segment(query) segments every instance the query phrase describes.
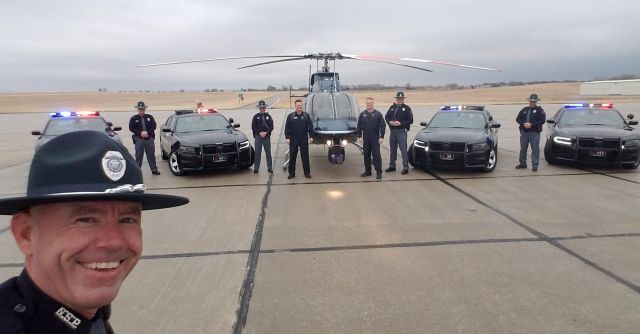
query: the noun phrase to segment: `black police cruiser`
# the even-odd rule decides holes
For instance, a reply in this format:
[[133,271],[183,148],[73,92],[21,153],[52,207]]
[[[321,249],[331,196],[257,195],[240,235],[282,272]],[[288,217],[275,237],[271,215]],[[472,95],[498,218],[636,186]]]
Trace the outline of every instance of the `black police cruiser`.
[[409,149],[409,162],[413,167],[425,169],[434,166],[478,167],[484,172],[492,172],[497,165],[498,131],[501,125],[495,121],[489,112],[482,106],[443,106],[440,111],[436,113],[428,123],[422,122],[420,126],[426,126],[416,136]]
[[39,136],[36,142],[35,150],[37,151],[40,147],[53,138],[59,135],[71,132],[85,130],[93,130],[103,132],[110,136],[113,140],[122,145],[122,141],[115,131],[119,131],[123,129],[118,126],[114,128],[112,123],[107,121],[101,116],[99,111],[62,111],[49,113],[50,117],[43,131],[35,130],[30,133]]
[[168,160],[170,171],[175,175],[181,176],[189,171],[219,169],[235,166],[240,169],[247,169],[253,164],[255,152],[246,135],[238,130],[240,124],[234,124],[232,117],[228,120],[214,109],[202,109],[198,110],[176,110],[160,128],[160,139],[161,155],[164,160]]
[[617,110],[613,108],[613,104],[594,104],[580,103],[578,104],[566,104],[557,111],[553,118],[547,120],[548,126],[547,139],[544,149],[545,160],[551,164],[567,161],[590,164],[597,164],[620,165],[626,168],[635,169],[640,165],[640,132],[629,125],[637,125],[638,121],[632,121],[633,114],[629,114],[626,120]]

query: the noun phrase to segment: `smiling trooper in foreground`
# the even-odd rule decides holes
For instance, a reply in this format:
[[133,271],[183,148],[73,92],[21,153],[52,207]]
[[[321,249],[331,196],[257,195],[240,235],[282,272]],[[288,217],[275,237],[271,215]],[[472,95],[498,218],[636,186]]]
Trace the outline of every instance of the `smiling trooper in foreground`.
[[95,131],[78,131],[56,137],[42,147],[35,155],[31,165],[26,195],[23,197],[0,199],[0,215],[12,215],[11,230],[19,248],[25,256],[25,267],[21,274],[8,280],[0,285],[0,333],[114,333],[108,321],[110,314],[110,304],[115,299],[122,284],[139,259],[142,251],[141,211],[181,206],[189,202],[187,198],[177,196],[146,193],[140,168],[124,147],[109,138],[106,134]]

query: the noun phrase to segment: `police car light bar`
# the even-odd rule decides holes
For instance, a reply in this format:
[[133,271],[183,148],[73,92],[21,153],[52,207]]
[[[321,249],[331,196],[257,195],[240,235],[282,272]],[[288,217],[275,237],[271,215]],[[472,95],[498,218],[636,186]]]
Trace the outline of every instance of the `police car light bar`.
[[572,104],[565,104],[564,107],[567,108],[613,108],[613,103],[600,103],[596,104],[582,103],[574,103]]
[[484,110],[484,106],[442,106],[440,110],[445,111],[453,111],[472,110],[482,111]]
[[94,116],[99,116],[101,112],[97,111],[84,111],[74,112],[66,111],[63,111],[59,112],[55,112],[49,113],[52,118],[70,117],[81,116],[79,117]]
[[181,110],[175,110],[175,114],[178,115],[193,113],[195,113],[195,111],[191,109],[185,109]]

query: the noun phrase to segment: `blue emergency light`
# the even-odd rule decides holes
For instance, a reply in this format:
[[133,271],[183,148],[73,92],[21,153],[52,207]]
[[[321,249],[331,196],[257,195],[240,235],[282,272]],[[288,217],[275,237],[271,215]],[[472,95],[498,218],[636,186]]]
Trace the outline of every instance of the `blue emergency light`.
[[61,118],[72,117],[95,116],[99,116],[101,112],[97,111],[81,111],[77,112],[65,111],[61,111],[59,112],[55,112],[49,113],[51,118]]
[[443,111],[458,111],[469,110],[482,111],[484,110],[484,106],[442,106],[440,110]]
[[613,103],[600,103],[596,104],[582,103],[573,103],[571,104],[565,104],[564,107],[565,108],[569,109],[574,108],[613,108]]

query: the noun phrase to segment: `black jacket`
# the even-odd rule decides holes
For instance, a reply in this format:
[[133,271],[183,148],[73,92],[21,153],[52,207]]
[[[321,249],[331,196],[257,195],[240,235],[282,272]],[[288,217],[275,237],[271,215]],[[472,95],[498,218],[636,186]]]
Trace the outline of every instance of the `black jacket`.
[[[129,126],[129,130],[133,133],[136,138],[141,138],[140,134],[143,130],[142,125],[142,118],[138,113],[130,118]],[[155,134],[156,124],[155,119],[149,114],[144,113],[144,119],[145,123],[147,132],[151,138],[155,138]]]
[[[49,297],[36,286],[24,270],[20,276],[11,278],[0,285],[0,334],[29,334],[33,333],[62,334],[66,333],[89,334],[92,326],[91,319],[86,319],[79,313]],[[110,314],[110,306],[108,305],[99,309],[94,320],[104,322],[106,333],[113,334],[113,331],[108,321]]]
[[311,134],[313,130],[313,124],[309,114],[303,111],[301,115],[299,115],[294,111],[288,115],[285,125],[285,138],[292,141],[299,140],[303,141],[308,140],[308,134]]
[[542,107],[537,106],[531,111],[529,122],[533,126],[529,129],[525,129],[524,124],[526,121],[526,117],[528,112],[530,108],[527,106],[522,109],[518,114],[515,121],[519,124],[519,129],[525,132],[542,132],[543,126],[546,120],[546,115]]
[[[397,105],[395,102],[389,109],[385,115],[385,120],[389,125],[390,129],[403,129],[409,130],[410,126],[413,122],[413,116],[411,108],[405,104]],[[402,125],[398,126],[392,126],[388,123],[391,121],[400,121]]]
[[379,111],[374,109],[374,111],[370,113],[366,110],[362,111],[359,116],[357,124],[356,133],[358,137],[363,137],[363,135],[365,139],[373,139],[384,138],[386,126],[383,116]]
[[273,120],[268,112],[263,113],[259,112],[253,116],[252,123],[252,130],[254,138],[259,136],[259,133],[263,131],[267,132],[267,136],[270,136],[273,130]]

